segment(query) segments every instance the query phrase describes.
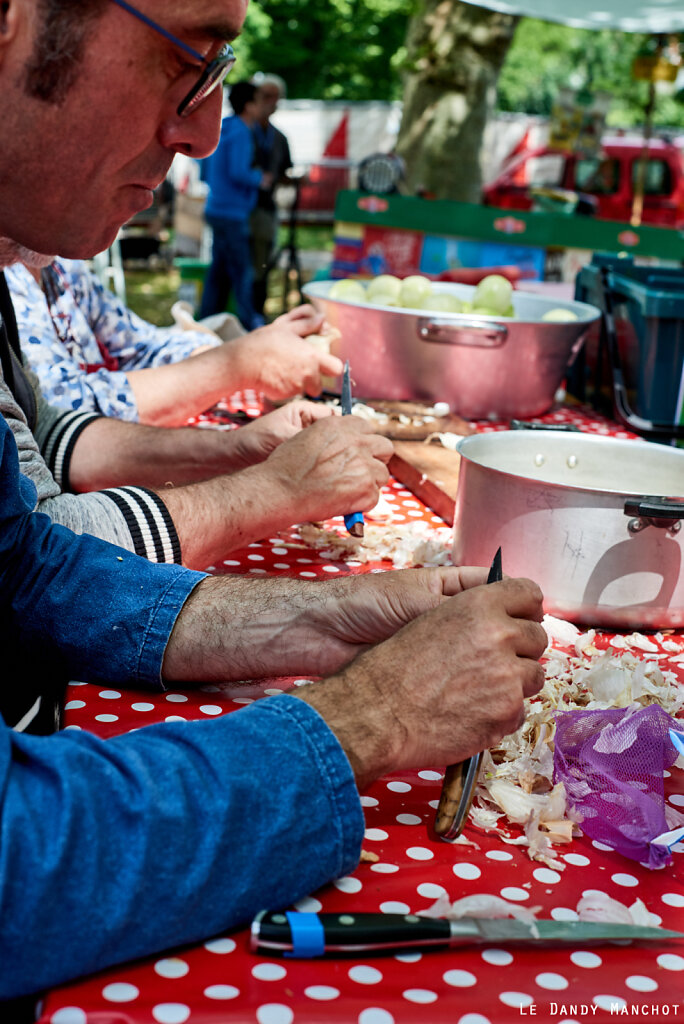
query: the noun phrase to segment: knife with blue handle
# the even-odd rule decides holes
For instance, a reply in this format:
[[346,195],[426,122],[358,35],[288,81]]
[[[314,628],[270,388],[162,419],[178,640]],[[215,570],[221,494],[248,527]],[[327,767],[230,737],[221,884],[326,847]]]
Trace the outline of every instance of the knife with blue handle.
[[[463,761],[446,767],[435,823],[435,832],[444,840],[454,840],[461,834],[471,806],[480,769],[483,751]],[[486,584],[500,581],[502,577],[502,554],[499,546],[492,562]]]
[[[342,386],[340,400],[342,415],[350,415],[352,411],[351,385],[349,361],[347,360],[344,365]],[[344,516],[345,527],[350,535],[359,538],[364,536],[364,521],[362,512],[355,512]]]
[[572,921],[464,918],[452,920],[422,917],[410,914],[356,913],[311,913],[262,911],[254,918],[251,928],[251,950],[256,953],[303,958],[355,954],[390,953],[395,950],[487,945],[524,944],[546,948],[551,945],[581,945],[610,942],[666,942],[684,939],[684,933],[653,927],[597,922]]

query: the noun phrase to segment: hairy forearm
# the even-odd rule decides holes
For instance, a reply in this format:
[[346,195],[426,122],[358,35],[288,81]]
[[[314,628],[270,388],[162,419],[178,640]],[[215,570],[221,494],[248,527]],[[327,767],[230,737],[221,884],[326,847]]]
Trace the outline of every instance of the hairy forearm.
[[74,492],[82,492],[129,484],[162,488],[168,485],[179,486],[229,472],[245,464],[238,443],[238,431],[197,430],[193,428],[161,429],[102,417],[88,425],[78,437],[70,462],[69,483]]
[[298,508],[281,484],[276,482],[265,463],[229,475],[223,475],[186,487],[158,489],[158,493],[166,505],[176,528],[183,553],[183,563],[192,568],[204,568],[227,556],[230,551],[243,547],[293,523],[303,511],[301,504]]
[[140,422],[148,425],[170,427],[183,425],[190,417],[208,409],[224,396],[244,386],[246,382],[241,374],[238,343],[232,342],[217,348],[213,348],[177,363],[131,371],[126,374],[135,398]]

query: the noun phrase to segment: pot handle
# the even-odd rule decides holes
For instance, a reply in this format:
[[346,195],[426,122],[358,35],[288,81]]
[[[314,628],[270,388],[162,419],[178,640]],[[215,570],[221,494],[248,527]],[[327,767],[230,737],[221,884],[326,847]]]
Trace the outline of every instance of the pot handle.
[[637,532],[649,525],[666,529],[679,528],[680,521],[684,518],[684,498],[672,497],[644,496],[637,496],[626,500],[624,504],[624,514],[631,517],[636,517],[638,524],[630,525],[631,532]]
[[497,322],[488,322],[478,319],[461,319],[457,323],[452,320],[433,318],[418,318],[418,333],[421,340],[441,344],[488,348],[497,348],[502,346],[506,340],[508,333],[508,328],[504,325]]

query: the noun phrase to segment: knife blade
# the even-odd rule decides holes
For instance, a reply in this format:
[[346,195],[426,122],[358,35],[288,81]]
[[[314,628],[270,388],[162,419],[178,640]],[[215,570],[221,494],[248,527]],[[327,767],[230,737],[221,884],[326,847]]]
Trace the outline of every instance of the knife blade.
[[[482,760],[483,751],[463,761],[446,767],[435,822],[435,832],[444,840],[454,840],[461,834],[471,806]],[[502,552],[499,546],[492,562],[488,576],[487,584],[500,581],[502,577]]]
[[574,921],[462,918],[454,920],[430,918],[413,915],[353,912],[317,914],[285,911],[277,912],[262,911],[254,918],[251,928],[250,949],[256,953],[302,958],[357,953],[383,953],[397,949],[514,944],[518,943],[541,947],[613,942],[666,942],[684,940],[684,933],[659,928],[611,923]]
[[[347,359],[344,365],[342,385],[340,400],[342,415],[350,415],[352,411],[350,368],[349,362]],[[350,535],[359,538],[364,536],[364,521],[362,512],[354,512],[344,516],[345,527]]]

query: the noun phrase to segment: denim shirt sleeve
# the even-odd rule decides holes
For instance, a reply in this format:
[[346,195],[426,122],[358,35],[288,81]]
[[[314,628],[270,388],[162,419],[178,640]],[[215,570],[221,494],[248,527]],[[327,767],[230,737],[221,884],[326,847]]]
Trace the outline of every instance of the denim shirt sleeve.
[[85,732],[67,731],[46,738],[13,733],[0,721],[0,1000],[52,986],[111,965],[203,939],[246,922],[259,910],[282,908],[356,867],[363,835],[363,816],[350,765],[335,737],[313,707],[288,694],[268,698],[212,721],[161,723],[105,741]]
[[0,418],[0,607],[0,644],[18,653],[20,659],[34,671],[58,672],[88,681],[127,682],[131,685],[161,686],[161,666],[167,641],[184,601],[204,575],[173,564],[158,565],[88,535],[76,535],[35,511],[36,491],[34,485],[20,474],[15,441],[4,419]]

